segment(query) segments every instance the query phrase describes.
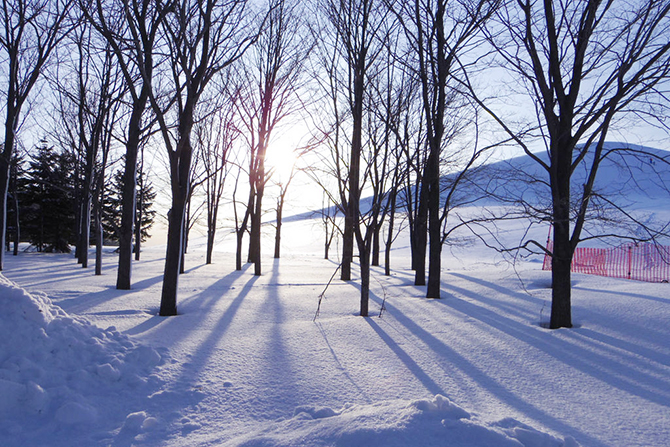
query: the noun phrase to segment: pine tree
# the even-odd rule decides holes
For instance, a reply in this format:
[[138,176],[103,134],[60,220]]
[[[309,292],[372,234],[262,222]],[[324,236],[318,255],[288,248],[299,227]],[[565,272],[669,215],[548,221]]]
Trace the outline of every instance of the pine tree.
[[141,172],[137,183],[139,190],[137,195],[136,216],[136,224],[140,229],[140,238],[141,242],[145,242],[151,235],[149,231],[152,227],[155,219],[156,212],[153,208],[153,206],[156,195],[153,185],[149,180],[146,172]]
[[24,193],[25,197],[21,215],[22,229],[27,238],[39,251],[56,252],[71,252],[70,245],[75,243],[75,217],[73,197],[74,193],[74,168],[75,160],[72,154],[65,151],[59,152],[55,150],[53,146],[49,146],[46,141],[42,141],[36,149],[36,153],[29,163],[29,167],[26,173],[26,181]]
[[[108,182],[105,188],[106,193],[103,198],[102,213],[102,218],[104,238],[107,243],[118,243],[121,223],[121,197],[123,185],[123,170],[117,170]],[[156,212],[153,208],[156,193],[152,184],[148,179],[146,173],[142,172],[137,183],[139,190],[137,195],[136,214],[137,224],[140,228],[141,242],[146,241],[150,236],[150,230],[153,225]]]

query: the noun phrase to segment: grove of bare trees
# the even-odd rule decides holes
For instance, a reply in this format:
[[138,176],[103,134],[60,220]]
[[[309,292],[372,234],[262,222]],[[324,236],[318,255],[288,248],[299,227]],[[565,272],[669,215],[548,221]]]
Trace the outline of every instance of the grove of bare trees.
[[[369,315],[370,283],[383,252],[384,274],[391,275],[392,245],[402,230],[409,234],[415,285],[425,287],[427,299],[443,297],[442,248],[467,232],[502,253],[528,251],[551,256],[552,296],[551,328],[571,327],[571,266],[576,247],[584,240],[601,237],[658,242],[668,236],[668,223],[642,219],[596,187],[601,163],[614,158],[624,168],[636,162],[668,166],[670,159],[633,145],[608,143],[612,138],[623,142],[626,129],[643,125],[667,135],[670,104],[670,0],[568,0],[314,0],[303,4],[294,0],[247,1],[53,0],[4,0],[0,12],[0,73],[4,134],[0,155],[0,271],[10,226],[15,239],[14,254],[22,241],[18,200],[23,183],[10,181],[17,157],[36,157],[50,144],[72,162],[72,223],[78,262],[87,269],[91,237],[96,245],[96,274],[101,274],[104,205],[112,194],[119,203],[117,289],[132,289],[133,249],[138,262],[142,239],[142,186],[147,174],[162,181],[163,201],[157,216],[168,226],[160,315],[177,315],[178,284],[190,235],[204,228],[207,264],[214,263],[215,244],[229,232],[236,239],[235,269],[242,270],[244,245],[255,275],[262,275],[263,229],[274,226],[274,258],[281,256],[283,215],[298,177],[311,180],[324,199],[317,206],[324,232],[324,256],[332,259],[332,243],[337,248],[341,281],[352,281],[353,264],[360,268],[360,316]],[[531,198],[512,186],[511,173],[492,174],[485,161],[512,148],[523,154],[538,169],[521,174],[529,189],[540,187]],[[552,244],[528,237],[511,246],[495,236],[497,225],[510,218],[551,226]],[[290,177],[280,178],[271,161],[281,145],[294,149]],[[474,213],[466,207],[488,200],[504,205]],[[605,226],[614,220],[629,221],[635,232]],[[115,192],[108,188],[120,168],[122,173]],[[13,211],[11,225],[7,223],[10,200]],[[668,188],[669,179],[660,178],[661,187]]]

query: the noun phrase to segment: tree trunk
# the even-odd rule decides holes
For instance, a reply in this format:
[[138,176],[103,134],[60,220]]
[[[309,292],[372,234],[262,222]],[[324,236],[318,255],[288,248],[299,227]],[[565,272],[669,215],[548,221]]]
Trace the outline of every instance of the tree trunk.
[[13,196],[14,198],[14,234],[13,255],[18,257],[20,238],[20,216],[19,214],[20,210],[18,198],[18,192],[15,187]]
[[[257,172],[259,182],[256,189],[255,210],[252,217],[251,235],[250,240],[254,242],[254,251],[252,255],[253,256],[254,270],[254,276],[261,276],[261,225],[262,203],[262,199],[264,191],[264,172],[263,167],[260,166],[258,174]],[[261,166],[263,162],[261,161]]]
[[366,244],[359,244],[359,260],[361,275],[361,285],[360,308],[360,316],[367,317],[369,308],[369,299],[370,277],[370,251]]
[[394,231],[395,210],[396,202],[396,189],[392,193],[390,208],[389,213],[389,227],[388,232],[387,239],[385,243],[385,275],[390,276],[391,247],[392,247]]
[[218,212],[218,199],[217,202],[213,205],[211,209],[211,213],[208,217],[207,243],[206,254],[206,264],[212,264],[213,248],[215,241],[215,237],[217,224]]
[[93,147],[86,147],[86,158],[83,189],[81,194],[80,221],[80,233],[78,258],[83,268],[88,268],[88,249],[90,245],[91,221],[92,195],[92,189],[93,175],[95,167],[95,151]]
[[179,274],[185,273],[185,255],[188,249],[189,226],[190,216],[190,200],[191,198],[189,194],[186,200],[185,211],[185,215],[183,221],[184,227],[182,231],[182,241],[181,256],[179,270]]
[[[350,266],[353,259],[353,240],[360,225],[359,221],[360,211],[360,163],[362,144],[363,106],[365,86],[364,84],[365,80],[364,76],[366,60],[363,54],[359,54],[354,68],[354,77],[352,115],[352,129],[351,152],[349,168],[349,196],[348,207],[345,219],[345,228],[343,252],[343,261],[342,280],[351,280]],[[347,241],[347,219],[349,219],[350,234],[351,242]],[[347,278],[345,278],[345,260],[347,263]],[[369,258],[367,259],[368,265],[369,270]]]
[[247,230],[243,229],[238,229],[236,232],[236,270],[242,270],[242,245],[244,232]]
[[188,124],[193,121],[191,116],[180,117],[180,139],[176,153],[171,155],[170,161],[172,190],[172,206],[169,216],[167,251],[166,256],[160,310],[159,315],[164,316],[177,315],[177,295],[178,281],[184,245],[184,233],[187,201],[189,196],[190,178],[190,169],[192,153],[192,148],[190,142],[190,132],[191,128]]
[[143,206],[142,199],[144,191],[143,190],[144,185],[142,183],[142,173],[140,170],[139,179],[140,182],[139,187],[138,201],[136,213],[135,232],[135,241],[134,250],[135,260],[138,261],[140,260],[141,252],[141,234],[143,214]]
[[252,210],[254,193],[253,195],[253,187],[252,185],[246,212],[245,210],[245,215],[240,226],[236,231],[237,240],[236,253],[236,270],[242,270],[242,252],[243,238],[246,231]]
[[414,226],[414,235],[413,239],[414,243],[413,250],[413,257],[412,264],[415,268],[415,280],[414,284],[420,286],[426,285],[425,269],[427,245],[427,235],[428,227],[427,222],[428,218],[427,193],[427,186],[425,178],[422,182],[417,213]]
[[215,229],[214,229],[210,227],[207,232],[207,236],[206,259],[206,264],[212,264],[212,257],[214,241],[215,233]]
[[76,240],[75,245],[75,250],[74,254],[78,264],[82,264],[83,259],[82,256],[83,251],[82,246],[82,236],[83,202],[83,197],[81,193],[81,189],[79,184],[80,174],[79,169],[80,165],[80,161],[77,155],[75,159],[74,186],[74,198],[73,202],[74,206],[75,225],[74,232]]
[[335,229],[334,227],[332,232],[330,232],[328,227],[329,225],[328,220],[326,220],[324,225],[325,229],[324,251],[324,259],[328,260],[329,258],[329,249],[331,245]]
[[[555,226],[554,233],[554,247],[552,259],[552,301],[550,325],[550,329],[557,329],[563,327],[572,328],[571,313],[571,257],[568,250],[561,248],[567,244],[565,242],[558,242],[566,237],[558,235]],[[567,245],[569,246],[569,239]]]
[[426,168],[426,179],[429,185],[428,191],[429,241],[429,271],[426,298],[440,298],[441,262],[441,245],[440,204],[439,152],[439,146],[432,148]]
[[261,276],[261,232],[262,202],[264,194],[265,180],[265,160],[267,148],[267,118],[269,110],[267,105],[263,109],[259,132],[256,169],[253,174],[255,194],[253,213],[251,217],[250,254],[251,260],[254,264],[254,276]]
[[94,208],[95,216],[96,244],[96,256],[95,271],[95,275],[102,275],[102,265],[103,243],[103,232],[101,215],[100,204],[99,198],[95,204]]
[[169,213],[168,236],[166,257],[164,271],[161,301],[159,316],[170,316],[177,315],[176,297],[177,297],[178,280],[183,248],[183,223],[185,211],[185,198],[181,194],[173,195],[172,202],[172,207]]
[[375,219],[373,231],[372,250],[372,257],[371,266],[379,266],[380,252],[380,233],[382,225]]
[[9,186],[10,171],[10,166],[9,159],[6,154],[11,152],[5,149],[0,157],[0,219],[2,219],[0,230],[0,236],[2,239],[0,245],[1,249],[0,250],[0,271],[3,269],[5,252],[4,248],[6,244],[7,211],[7,202]]
[[128,139],[126,143],[125,164],[123,177],[121,225],[119,231],[119,254],[116,289],[131,289],[132,248],[133,236],[133,227],[135,219],[136,195],[138,150],[140,145],[142,116],[147,103],[151,86],[147,84],[145,79],[141,92],[134,104],[128,126]]
[[573,151],[565,150],[559,151],[554,147],[555,154],[552,158],[552,166],[553,180],[552,184],[553,206],[554,244],[552,256],[552,304],[550,324],[550,328],[555,329],[563,327],[572,328],[571,313],[571,264],[574,250],[570,239],[570,168]]
[[[18,122],[19,108],[14,106],[15,96],[14,84],[11,81],[7,98],[7,103],[5,129],[5,137],[4,146],[0,155],[0,247],[4,247],[0,251],[0,271],[4,269],[4,265],[7,219],[7,202],[9,187],[11,159],[14,150],[15,132],[14,125]],[[12,74],[10,69],[10,80],[13,73]]]
[[[250,203],[251,208],[249,208],[249,224],[250,228],[249,235],[249,243],[248,250],[247,263],[254,263],[255,261],[254,256],[257,251],[255,245],[257,241],[253,236],[254,232],[255,232],[254,227],[256,221],[254,217],[255,211],[255,198]],[[255,192],[253,196],[255,197]]]
[[276,229],[275,236],[274,259],[280,259],[281,237],[282,216],[283,210],[283,206],[284,202],[283,197],[280,197],[277,208]]
[[137,146],[132,144],[130,140],[127,142],[125,164],[123,178],[121,224],[119,230],[119,259],[116,288],[126,290],[131,289],[131,277],[133,230],[135,218],[136,194],[136,178]]
[[81,214],[82,212],[81,225],[80,248],[81,252],[79,258],[82,268],[88,268],[88,249],[90,245],[90,232],[91,210],[90,187],[84,191]]
[[352,215],[351,206],[348,206],[345,212],[344,222],[343,243],[341,267],[341,280],[346,281],[351,280],[351,266],[353,259],[354,236],[353,223],[354,219]]

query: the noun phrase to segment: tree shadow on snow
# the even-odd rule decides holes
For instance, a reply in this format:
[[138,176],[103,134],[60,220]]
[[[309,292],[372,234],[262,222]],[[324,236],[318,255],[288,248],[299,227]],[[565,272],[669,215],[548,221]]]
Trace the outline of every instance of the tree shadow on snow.
[[[406,315],[399,309],[387,301],[385,305],[387,311],[399,323],[425,343],[434,353],[441,367],[447,375],[451,373],[449,368],[459,370],[482,388],[517,410],[532,419],[541,420],[549,427],[564,435],[570,435],[578,438],[592,447],[607,447],[606,445],[589,435],[549,414],[537,406],[523,399],[491,377],[475,364],[422,327]],[[507,327],[520,324],[487,310],[483,318],[478,315],[482,310],[471,304],[462,305],[463,300],[451,299],[436,300],[451,306],[475,319],[480,319],[484,322],[496,328],[502,328],[520,339],[527,338],[524,331]],[[381,305],[381,298],[371,292],[370,297]],[[554,349],[553,345],[544,347],[549,350]]]

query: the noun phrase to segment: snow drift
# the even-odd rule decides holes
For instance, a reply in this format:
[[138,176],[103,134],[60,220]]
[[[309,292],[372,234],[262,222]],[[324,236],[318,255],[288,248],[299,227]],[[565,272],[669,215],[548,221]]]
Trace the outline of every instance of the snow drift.
[[[3,446],[16,445],[128,445],[165,443],[165,431],[170,432],[170,405],[165,405],[165,394],[174,402],[184,401],[183,397],[165,389],[165,382],[152,372],[169,356],[138,344],[112,327],[103,330],[80,317],[70,316],[42,293],[29,293],[0,274],[0,337],[5,342],[0,354],[0,442]],[[248,433],[222,442],[232,446],[381,446],[432,445],[518,447],[577,447],[577,442],[571,437],[560,439],[532,428],[511,418],[494,423],[486,423],[440,394],[431,399],[382,401],[371,404],[347,404],[339,410],[316,406],[298,406],[293,416],[249,427]]]
[[398,447],[407,446],[495,447],[578,447],[578,443],[571,437],[562,440],[536,430],[511,418],[491,424],[487,424],[441,395],[437,395],[433,398],[412,401],[398,400],[366,405],[347,405],[339,411],[326,407],[298,407],[293,418],[270,426],[256,433],[233,440],[228,445],[249,447],[272,446],[336,446],[359,447],[372,446]]
[[[122,425],[129,414],[128,406],[160,386],[161,380],[151,371],[163,361],[163,356],[154,349],[135,343],[112,327],[102,330],[80,317],[70,316],[43,294],[27,292],[0,274],[0,338],[4,346],[0,353],[0,436],[3,445],[20,444],[43,433],[60,434],[71,441],[81,431],[90,431],[92,427],[111,428]],[[150,416],[146,415],[138,426],[151,426]]]

